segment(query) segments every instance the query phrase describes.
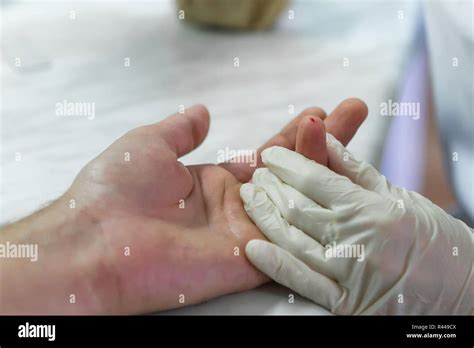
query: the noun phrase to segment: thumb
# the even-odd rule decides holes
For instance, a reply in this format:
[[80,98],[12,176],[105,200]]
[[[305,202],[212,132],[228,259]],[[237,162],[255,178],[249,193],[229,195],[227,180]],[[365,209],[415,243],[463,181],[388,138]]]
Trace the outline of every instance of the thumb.
[[199,146],[204,140],[207,135],[209,129],[210,117],[207,108],[203,105],[197,104],[185,110],[184,114],[177,113],[155,124],[157,135],[163,139],[167,144],[172,152],[176,154],[178,158],[190,152]]

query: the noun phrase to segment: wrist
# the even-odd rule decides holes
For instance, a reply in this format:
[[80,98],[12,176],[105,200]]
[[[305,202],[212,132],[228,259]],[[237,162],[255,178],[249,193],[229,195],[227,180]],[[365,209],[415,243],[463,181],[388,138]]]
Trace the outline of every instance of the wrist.
[[94,257],[88,257],[87,252],[94,243],[98,235],[95,230],[99,227],[97,222],[88,215],[85,209],[74,206],[67,193],[47,207],[24,219],[3,228],[0,234],[0,243],[3,250],[7,251],[0,260],[1,265],[0,269],[2,281],[0,287],[0,312],[7,314],[42,314],[49,313],[60,314],[93,312],[98,305],[95,297],[87,296],[91,291],[90,279],[88,276],[93,268]]

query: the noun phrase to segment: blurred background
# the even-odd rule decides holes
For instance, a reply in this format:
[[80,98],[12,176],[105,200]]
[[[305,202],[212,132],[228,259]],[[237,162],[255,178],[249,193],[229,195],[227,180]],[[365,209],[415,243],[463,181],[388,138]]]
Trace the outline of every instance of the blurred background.
[[[431,115],[429,82],[421,5],[416,1],[237,0],[233,1],[183,0],[135,1],[3,1],[1,9],[1,177],[0,224],[12,221],[34,211],[62,194],[82,167],[111,143],[131,128],[158,121],[182,108],[198,103],[206,104],[211,114],[211,129],[202,147],[182,159],[185,164],[216,162],[218,149],[256,149],[307,106],[320,106],[329,113],[346,97],[362,98],[369,106],[369,117],[349,146],[355,155],[374,164],[395,183],[424,193],[447,208],[454,200],[441,165],[436,127]],[[326,312],[318,306],[298,297],[295,304],[288,304],[288,290],[271,285],[246,293],[227,296],[202,305],[181,309],[173,313],[225,314],[282,313],[316,314]],[[422,106],[419,120],[381,116],[381,104],[390,101],[417,101]],[[58,103],[86,103],[94,106],[94,116],[65,116],[57,113]],[[427,163],[434,169],[426,170]]]

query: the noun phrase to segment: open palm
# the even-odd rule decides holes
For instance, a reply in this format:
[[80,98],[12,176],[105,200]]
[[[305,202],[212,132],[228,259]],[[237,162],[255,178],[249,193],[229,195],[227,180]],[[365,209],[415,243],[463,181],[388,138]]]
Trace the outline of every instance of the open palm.
[[[100,233],[94,233],[93,245],[100,258],[100,273],[92,286],[100,288],[100,300],[104,313],[134,313],[168,309],[200,302],[221,295],[253,288],[268,280],[245,259],[244,247],[249,239],[265,238],[246,215],[239,194],[240,183],[248,181],[254,168],[246,164],[200,165],[186,167],[177,159],[198,146],[205,138],[209,125],[209,114],[203,106],[196,106],[187,110],[184,115],[176,114],[159,123],[134,129],[119,139],[83,169],[69,190],[69,194],[85,206],[88,214],[98,221]],[[340,105],[326,121],[326,129],[346,144],[366,116],[365,105],[355,100],[350,100]],[[308,114],[324,118],[322,111],[314,108],[306,110],[279,134],[265,145],[261,149],[275,144],[294,149],[298,124],[302,117]]]

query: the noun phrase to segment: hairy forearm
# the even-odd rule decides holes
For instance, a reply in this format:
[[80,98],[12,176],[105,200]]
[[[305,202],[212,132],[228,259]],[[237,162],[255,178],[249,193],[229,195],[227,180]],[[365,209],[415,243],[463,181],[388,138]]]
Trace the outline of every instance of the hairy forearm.
[[89,313],[101,310],[100,301],[91,280],[98,276],[94,274],[96,258],[90,249],[95,246],[97,235],[95,231],[98,225],[82,209],[71,206],[66,194],[47,207],[15,223],[4,226],[0,229],[0,278],[0,313],[5,314],[30,314],[53,313],[59,314],[76,313]]

